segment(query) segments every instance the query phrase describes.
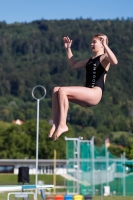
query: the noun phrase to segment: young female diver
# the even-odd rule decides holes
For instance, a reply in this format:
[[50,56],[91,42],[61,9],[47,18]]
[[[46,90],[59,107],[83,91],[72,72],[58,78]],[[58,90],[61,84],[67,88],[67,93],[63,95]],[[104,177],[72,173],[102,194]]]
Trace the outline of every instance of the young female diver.
[[107,73],[110,67],[110,64],[115,65],[118,63],[116,56],[114,54],[108,46],[108,39],[106,35],[102,34],[96,34],[92,39],[91,48],[94,54],[92,58],[81,61],[76,62],[72,53],[71,49],[72,41],[68,36],[63,38],[64,42],[64,46],[66,50],[68,61],[72,69],[86,68],[86,81],[85,86],[76,86],[56,87],[53,89],[52,100],[53,125],[49,133],[49,137],[52,137],[54,134],[54,140],[55,140],[63,133],[68,131],[68,127],[66,123],[67,114],[69,106],[69,101],[80,105],[85,107],[97,105],[100,101],[101,100],[105,82]]

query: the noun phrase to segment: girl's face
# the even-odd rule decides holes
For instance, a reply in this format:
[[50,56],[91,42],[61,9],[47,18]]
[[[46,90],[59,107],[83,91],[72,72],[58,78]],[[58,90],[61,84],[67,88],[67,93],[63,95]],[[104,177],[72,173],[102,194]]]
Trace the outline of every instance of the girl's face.
[[93,38],[92,40],[91,47],[93,52],[97,52],[103,50],[104,50],[103,46],[100,40],[100,38]]

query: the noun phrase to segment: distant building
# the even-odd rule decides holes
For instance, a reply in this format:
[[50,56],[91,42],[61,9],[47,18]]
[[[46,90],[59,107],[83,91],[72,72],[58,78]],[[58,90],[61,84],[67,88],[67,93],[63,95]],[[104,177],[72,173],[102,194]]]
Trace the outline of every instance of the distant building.
[[[0,173],[5,173],[5,174],[9,173],[18,174],[19,167],[21,167],[25,166],[29,167],[29,174],[36,174],[36,160],[34,159],[0,159]],[[38,174],[53,174],[54,172],[54,160],[50,159],[39,159],[38,162]],[[66,174],[66,165],[67,161],[66,160],[58,159],[56,160],[56,164],[55,173],[58,174]]]
[[109,138],[106,138],[105,140],[105,144],[108,149],[110,146],[110,142]]
[[13,122],[13,124],[22,125],[24,122],[22,120],[18,119],[17,120],[13,120],[12,124]]

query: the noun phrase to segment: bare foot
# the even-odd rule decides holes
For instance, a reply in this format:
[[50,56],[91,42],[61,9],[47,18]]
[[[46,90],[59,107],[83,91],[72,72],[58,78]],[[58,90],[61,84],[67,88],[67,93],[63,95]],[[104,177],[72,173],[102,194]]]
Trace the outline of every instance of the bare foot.
[[59,136],[63,133],[68,131],[68,126],[67,125],[63,126],[59,125],[56,131],[54,136],[54,140],[57,140]]
[[48,137],[50,137],[51,138],[54,133],[56,128],[54,124],[53,125],[49,133]]

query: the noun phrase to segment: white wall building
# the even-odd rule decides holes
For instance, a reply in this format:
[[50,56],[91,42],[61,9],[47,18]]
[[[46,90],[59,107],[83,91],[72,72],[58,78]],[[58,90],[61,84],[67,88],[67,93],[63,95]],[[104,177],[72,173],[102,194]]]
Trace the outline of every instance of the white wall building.
[[[0,173],[9,173],[18,174],[19,167],[23,167],[24,166],[29,167],[29,174],[36,174],[36,160],[34,159],[0,159]],[[38,174],[53,174],[54,172],[54,160],[46,159],[41,159],[39,160],[38,161]],[[61,160],[57,159],[56,162],[56,166],[55,173],[58,174],[66,174],[66,160]]]

